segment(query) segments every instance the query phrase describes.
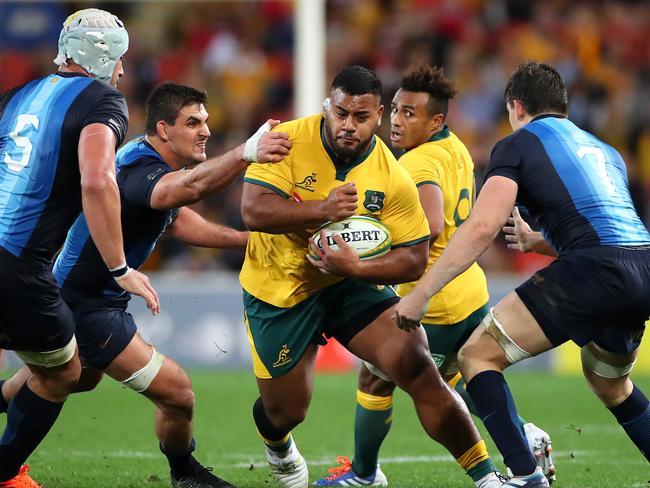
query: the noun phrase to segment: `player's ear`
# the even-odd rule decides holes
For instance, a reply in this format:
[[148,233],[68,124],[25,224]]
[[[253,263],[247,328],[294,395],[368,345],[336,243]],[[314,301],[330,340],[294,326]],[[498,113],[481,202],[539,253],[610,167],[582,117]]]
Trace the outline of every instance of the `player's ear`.
[[322,105],[323,109],[323,115],[326,116],[328,111],[331,106],[331,101],[329,97],[326,97],[323,101]]
[[431,120],[431,124],[430,131],[434,132],[438,132],[441,128],[444,123],[444,115],[441,113],[437,113],[439,114],[434,115],[432,119]]
[[384,110],[384,105],[380,105],[378,111],[378,122],[377,127],[381,126],[382,118]]
[[526,116],[527,114],[525,109],[523,105],[520,101],[516,100],[513,100],[513,103],[517,120],[523,120]]
[[168,142],[169,138],[168,134],[167,133],[167,126],[166,121],[162,120],[157,122],[156,126],[157,134],[160,139],[165,142]]

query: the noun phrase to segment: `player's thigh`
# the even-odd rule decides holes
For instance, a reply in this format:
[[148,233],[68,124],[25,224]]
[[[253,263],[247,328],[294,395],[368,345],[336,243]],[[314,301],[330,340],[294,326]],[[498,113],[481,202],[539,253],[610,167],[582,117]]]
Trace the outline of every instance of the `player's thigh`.
[[23,262],[0,249],[0,266],[3,270],[0,274],[0,348],[14,350],[26,363],[46,368],[60,366],[72,360],[76,349],[74,338],[75,323],[72,313],[62,299],[58,287],[48,266]]
[[110,375],[121,381],[145,365],[150,358],[151,354],[150,347],[141,340],[133,342],[137,332],[137,327],[131,315],[127,311],[125,307],[117,307],[89,300],[73,301],[66,297],[74,312],[76,324],[76,335],[79,348],[79,353],[85,366],[98,370],[110,370]]

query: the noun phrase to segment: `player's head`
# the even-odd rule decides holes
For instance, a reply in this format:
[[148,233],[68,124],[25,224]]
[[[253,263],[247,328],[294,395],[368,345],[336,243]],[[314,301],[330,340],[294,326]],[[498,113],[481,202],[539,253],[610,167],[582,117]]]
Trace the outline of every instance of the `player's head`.
[[381,104],[381,95],[382,85],[376,74],[369,69],[359,66],[351,66],[338,73],[331,84],[330,95],[323,104],[323,109],[326,138],[329,145],[339,159],[346,161],[353,160],[367,150],[377,129],[380,125],[383,108]]
[[520,64],[511,75],[505,90],[505,99],[511,125],[515,130],[526,124],[530,119],[541,114],[551,113],[566,116],[568,112],[568,94],[563,80],[558,72],[549,65],[528,60]]
[[148,137],[154,137],[163,144],[174,161],[182,166],[193,163],[200,163],[207,159],[205,151],[210,132],[207,124],[208,113],[205,107],[207,100],[207,94],[191,87],[168,82],[160,85],[153,90],[146,103],[146,132]]
[[65,20],[58,40],[58,54],[53,63],[65,67],[71,61],[85,70],[88,74],[97,79],[117,86],[119,79],[123,74],[122,58],[128,48],[129,40],[127,31],[119,18],[106,11],[92,8],[77,11]]
[[402,78],[401,84],[391,103],[391,142],[394,148],[409,150],[428,141],[432,135],[442,130],[448,110],[449,100],[454,97],[457,92],[453,87],[453,83],[445,78],[442,69],[425,64],[419,64],[409,68]]

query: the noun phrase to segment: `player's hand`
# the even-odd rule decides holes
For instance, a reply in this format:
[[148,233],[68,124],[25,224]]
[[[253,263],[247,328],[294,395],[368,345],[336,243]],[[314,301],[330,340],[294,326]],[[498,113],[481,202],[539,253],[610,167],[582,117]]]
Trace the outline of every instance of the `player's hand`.
[[129,293],[137,295],[143,298],[151,312],[154,315],[158,314],[160,310],[160,304],[158,295],[154,288],[151,285],[148,277],[144,274],[134,269],[123,276],[115,280],[120,287]]
[[338,247],[338,250],[333,250],[329,245],[325,236],[325,232],[321,229],[321,241],[322,249],[318,248],[313,239],[309,238],[309,244],[312,250],[321,259],[317,260],[308,254],[307,257],[310,262],[324,274],[333,274],[350,277],[355,277],[359,268],[360,259],[354,249],[348,244],[343,239],[339,234],[333,234],[332,238]]
[[[256,161],[262,163],[273,163],[282,161],[288,155],[292,145],[286,132],[271,132],[267,131],[262,133],[258,143]],[[272,128],[279,124],[280,120],[269,119],[266,124]]]
[[536,234],[525,221],[521,216],[518,208],[515,206],[512,211],[511,217],[509,217],[507,225],[503,227],[508,248],[518,250],[525,253],[533,251],[533,248],[537,240],[535,238]]
[[416,288],[412,292],[401,298],[392,317],[399,328],[409,332],[415,329],[421,325],[421,321],[426,311],[428,300],[426,296]]
[[326,199],[322,201],[322,207],[323,215],[325,219],[333,222],[337,222],[354,215],[358,205],[358,197],[355,183],[347,183],[331,190]]

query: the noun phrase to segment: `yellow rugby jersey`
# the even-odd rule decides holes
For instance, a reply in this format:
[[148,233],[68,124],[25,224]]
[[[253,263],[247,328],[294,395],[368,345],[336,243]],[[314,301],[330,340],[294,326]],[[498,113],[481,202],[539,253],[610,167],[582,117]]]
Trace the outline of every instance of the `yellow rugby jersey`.
[[[399,162],[409,173],[418,187],[427,184],[436,185],[442,190],[444,202],[444,228],[430,248],[427,270],[440,255],[459,226],[467,219],[473,203],[474,165],[468,150],[458,137],[445,126],[443,130],[435,135],[427,142],[407,152],[399,158]],[[430,300],[423,322],[433,324],[454,324],[463,320],[489,300],[485,275],[477,263],[473,263],[467,270],[449,283]],[[402,296],[410,292],[416,283],[401,284],[397,291]]]
[[[393,248],[412,245],[428,240],[429,230],[424,212],[420,204],[416,187],[406,171],[399,165],[386,145],[376,135],[367,152],[348,165],[334,164],[336,157],[324,141],[323,116],[319,114],[280,124],[274,130],[287,132],[293,145],[289,155],[279,164],[250,164],[244,178],[245,182],[269,188],[285,198],[300,201],[325,199],[333,188],[351,182],[355,182],[359,199],[356,214],[371,216],[381,221],[391,232]],[[341,277],[323,274],[307,261],[308,238],[315,232],[316,228],[287,234],[270,234],[251,231],[240,276],[241,286],[253,296],[275,306],[285,308],[295,305],[319,290],[340,281]]]

